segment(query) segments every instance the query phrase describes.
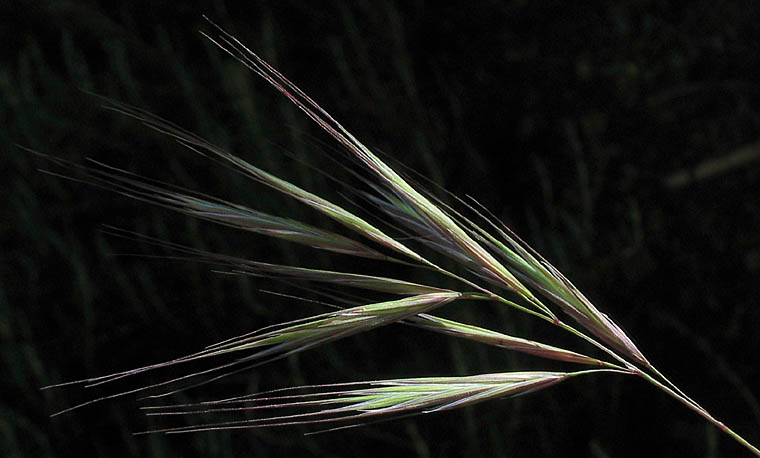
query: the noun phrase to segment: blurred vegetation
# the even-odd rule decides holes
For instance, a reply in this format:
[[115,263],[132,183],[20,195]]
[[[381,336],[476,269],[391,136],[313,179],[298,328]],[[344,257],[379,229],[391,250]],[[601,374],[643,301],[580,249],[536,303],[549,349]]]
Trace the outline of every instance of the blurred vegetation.
[[[598,305],[635,337],[640,348],[694,398],[756,445],[760,440],[759,376],[760,324],[760,173],[757,9],[752,2],[695,2],[686,10],[666,1],[594,2],[572,7],[564,2],[487,1],[449,6],[420,1],[305,2],[290,0],[254,2],[125,2],[48,0],[17,2],[0,2],[0,36],[5,50],[0,58],[0,138],[2,146],[0,302],[1,367],[0,446],[3,456],[529,456],[743,456],[744,451],[688,410],[636,380],[609,376],[582,379],[527,397],[325,435],[303,436],[300,428],[209,433],[178,437],[130,435],[158,423],[145,419],[133,399],[103,403],[50,420],[48,414],[92,396],[65,389],[41,392],[39,386],[163,361],[261,326],[323,311],[319,306],[273,296],[260,290],[283,286],[218,275],[201,265],[119,256],[114,253],[162,254],[154,248],[102,235],[103,223],[182,243],[262,260],[344,269],[349,261],[195,221],[92,188],[38,173],[44,162],[14,147],[15,143],[81,163],[89,157],[162,180],[320,225],[325,221],[123,117],[105,111],[81,88],[144,107],[310,189],[339,200],[334,184],[299,161],[333,172],[325,139],[295,107],[199,36],[206,13],[275,65],[365,141],[460,195],[473,195],[561,269]],[[509,368],[556,367],[541,361],[396,326],[335,343],[178,397],[200,399],[299,384],[438,374],[472,374]],[[584,348],[510,310],[472,305],[449,316],[522,335]]]

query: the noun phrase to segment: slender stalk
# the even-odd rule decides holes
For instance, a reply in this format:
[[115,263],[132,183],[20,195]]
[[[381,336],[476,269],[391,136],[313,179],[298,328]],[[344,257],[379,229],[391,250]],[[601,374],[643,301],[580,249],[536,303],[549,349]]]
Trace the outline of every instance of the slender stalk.
[[657,376],[668,385],[675,391],[686,399],[690,402],[699,407],[702,408],[697,402],[692,399],[687,395],[654,366],[650,364],[649,369],[650,371]]
[[645,372],[639,371],[637,374],[655,386],[659,388],[686,406],[700,415],[708,421],[727,434],[750,451],[756,456],[760,457],[760,450],[730,428],[710,414],[707,410],[703,408],[686,396],[682,395],[677,392]]

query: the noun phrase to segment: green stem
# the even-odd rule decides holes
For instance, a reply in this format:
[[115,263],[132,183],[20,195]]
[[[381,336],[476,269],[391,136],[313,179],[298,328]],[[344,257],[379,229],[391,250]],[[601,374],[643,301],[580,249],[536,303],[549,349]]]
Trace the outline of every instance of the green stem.
[[676,392],[684,398],[699,408],[705,410],[697,402],[692,399],[687,395],[654,366],[650,364],[648,367],[649,370],[657,376],[668,385]]
[[[684,395],[680,394],[663,383],[641,370],[638,375],[662,390],[689,408],[697,413],[741,444],[749,450],[755,455],[760,457],[760,449],[754,446],[737,433],[714,417],[706,410]],[[665,378],[659,372],[655,371],[659,376]]]

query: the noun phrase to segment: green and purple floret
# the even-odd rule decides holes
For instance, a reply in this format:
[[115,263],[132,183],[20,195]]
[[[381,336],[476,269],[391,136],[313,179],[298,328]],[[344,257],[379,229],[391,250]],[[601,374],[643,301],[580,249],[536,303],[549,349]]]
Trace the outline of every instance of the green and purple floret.
[[376,416],[404,416],[409,414],[438,412],[490,400],[520,395],[547,387],[573,376],[584,373],[544,372],[512,372],[460,377],[434,377],[372,381],[355,384],[339,384],[308,387],[310,392],[294,394],[292,389],[285,395],[283,391],[196,404],[145,407],[147,415],[160,416],[185,415],[262,410],[301,409],[315,409],[311,412],[265,416],[261,418],[184,427],[168,428],[151,432],[181,433],[225,429],[259,428],[310,423],[335,422],[349,422],[349,427],[369,420]]

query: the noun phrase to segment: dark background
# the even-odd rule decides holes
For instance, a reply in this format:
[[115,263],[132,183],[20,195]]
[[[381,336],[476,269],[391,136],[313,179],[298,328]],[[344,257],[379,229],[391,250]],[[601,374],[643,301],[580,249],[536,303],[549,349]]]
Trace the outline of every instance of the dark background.
[[[579,378],[526,397],[490,402],[466,409],[317,436],[302,436],[309,428],[204,433],[181,436],[131,436],[132,432],[168,423],[144,418],[131,398],[99,404],[51,420],[48,414],[93,396],[76,389],[38,391],[43,385],[135,367],[176,357],[254,328],[325,311],[321,307],[265,294],[259,288],[289,288],[215,274],[202,265],[113,255],[124,252],[164,255],[160,250],[102,234],[103,223],[207,249],[263,260],[329,268],[364,269],[364,264],[195,221],[109,193],[38,173],[47,163],[12,146],[16,143],[77,162],[90,157],[155,178],[331,228],[336,227],[303,208],[190,153],[135,122],[105,110],[79,87],[145,107],[311,190],[340,201],[330,180],[282,154],[282,149],[333,173],[319,141],[331,142],[279,94],[205,41],[196,31],[210,29],[200,16],[206,13],[279,68],[362,139],[457,193],[475,196],[540,251],[631,334],[645,354],[689,394],[754,444],[760,443],[759,367],[760,231],[760,138],[760,55],[755,2],[619,2],[469,2],[443,7],[436,2],[225,2],[53,1],[0,3],[0,137],[2,146],[0,302],[1,362],[0,445],[3,456],[603,456],[750,456],[745,450],[689,410],[637,379],[610,375]],[[299,384],[526,369],[574,368],[393,325],[325,346],[174,399],[207,399]],[[589,350],[540,323],[497,306],[465,304],[447,315],[527,337]]]

